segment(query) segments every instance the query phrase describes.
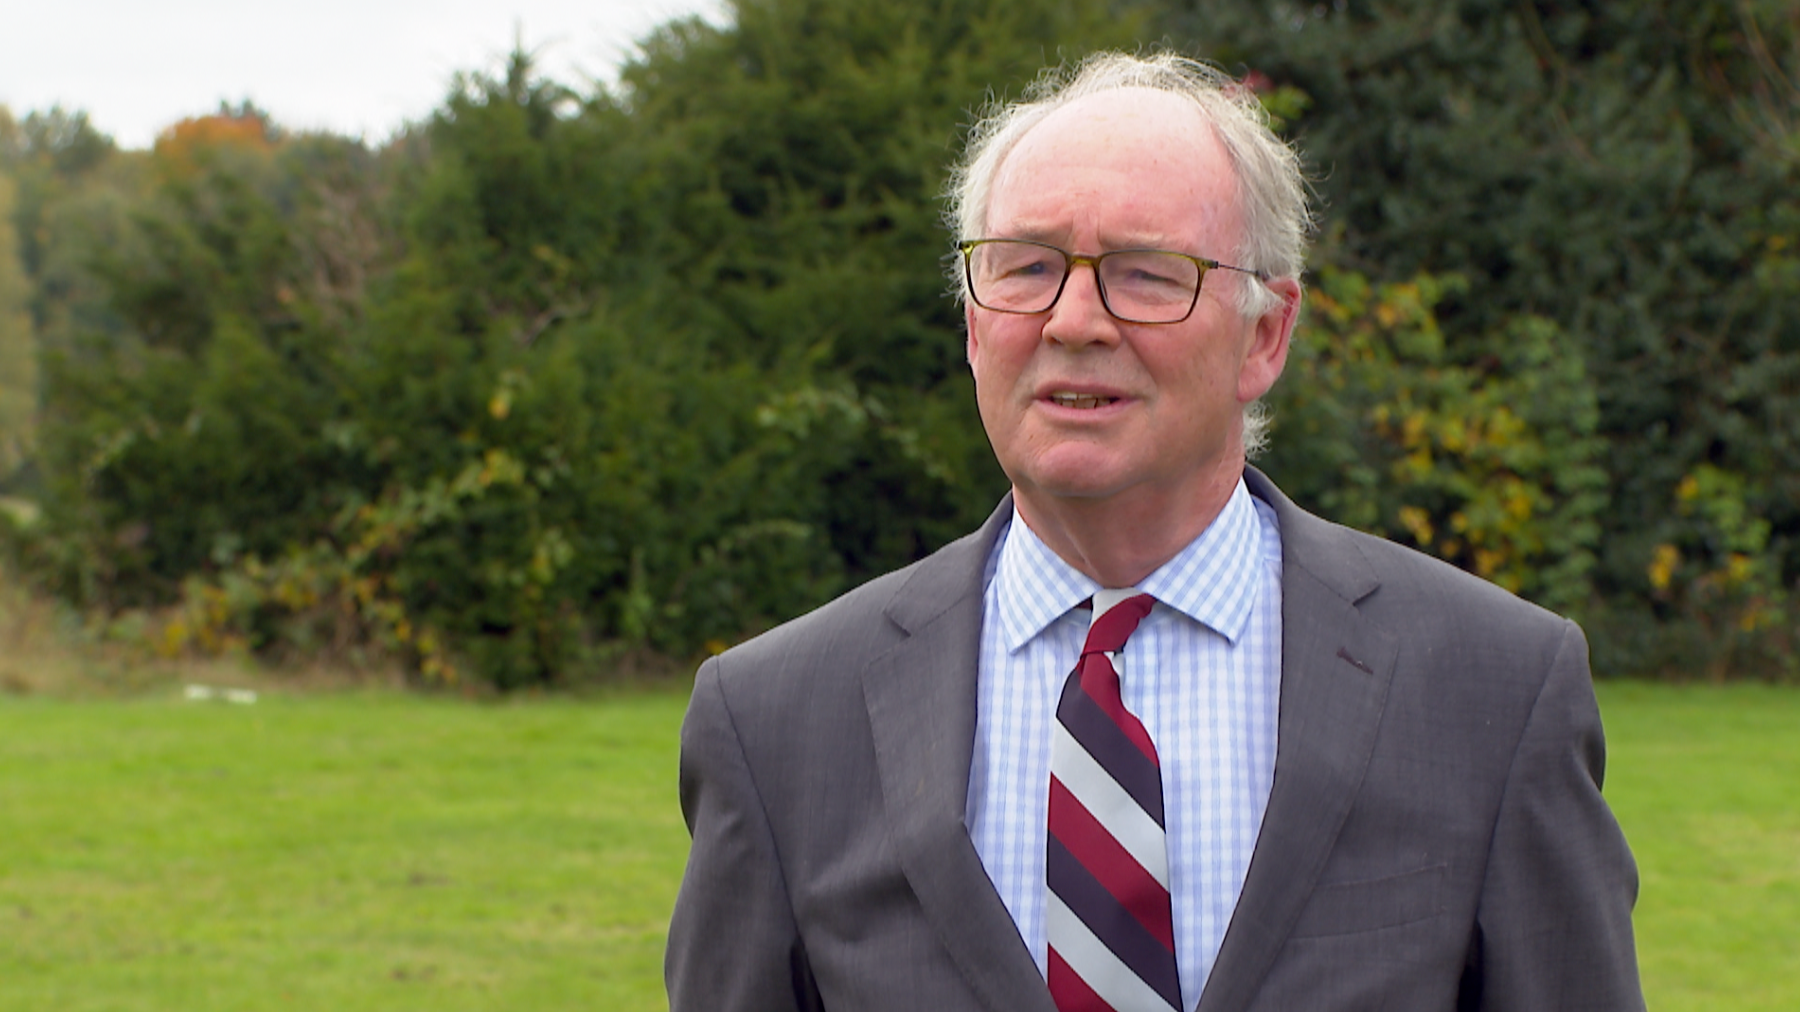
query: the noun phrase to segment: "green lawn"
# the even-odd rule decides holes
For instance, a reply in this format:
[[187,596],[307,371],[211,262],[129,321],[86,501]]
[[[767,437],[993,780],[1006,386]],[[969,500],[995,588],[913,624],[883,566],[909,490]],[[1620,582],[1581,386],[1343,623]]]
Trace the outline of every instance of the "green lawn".
[[1606,792],[1632,844],[1640,865],[1641,895],[1635,918],[1647,999],[1653,1012],[1800,1011],[1800,689],[1761,686],[1679,687],[1603,683],[1601,699],[1610,747]]
[[[674,742],[684,698],[655,691],[600,699],[481,703],[389,693],[264,696],[253,706],[188,702],[175,698],[70,702],[0,697],[0,1010],[408,1010],[583,1008],[622,1012],[663,1008],[659,968],[663,929],[686,847],[674,801]],[[1647,992],[1658,1012],[1800,1009],[1800,691],[1741,686],[1727,690],[1607,684],[1601,691],[1613,751],[1608,790],[1639,856],[1645,890],[1637,916]]]
[[674,801],[676,734],[685,697],[665,692],[599,701],[482,704],[390,694],[263,698],[249,706],[175,700],[86,702],[0,701],[0,1010],[369,1010],[546,1009],[647,1010],[664,1007],[659,966],[666,919],[685,854],[686,839]]

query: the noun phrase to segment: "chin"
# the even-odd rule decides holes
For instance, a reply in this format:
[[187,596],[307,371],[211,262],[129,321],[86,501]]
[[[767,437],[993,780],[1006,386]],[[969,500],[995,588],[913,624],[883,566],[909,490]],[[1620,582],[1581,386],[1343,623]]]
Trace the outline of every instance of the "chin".
[[1063,440],[1050,445],[1037,447],[1036,452],[1017,457],[1010,463],[1003,461],[1004,470],[1017,486],[1036,489],[1047,495],[1083,497],[1101,495],[1119,486],[1127,476],[1129,468],[1116,449],[1083,440]]
[[1111,475],[1097,474],[1092,470],[1080,471],[1073,473],[1041,470],[1014,480],[1014,485],[1023,495],[1056,500],[1100,500],[1116,494],[1126,485]]

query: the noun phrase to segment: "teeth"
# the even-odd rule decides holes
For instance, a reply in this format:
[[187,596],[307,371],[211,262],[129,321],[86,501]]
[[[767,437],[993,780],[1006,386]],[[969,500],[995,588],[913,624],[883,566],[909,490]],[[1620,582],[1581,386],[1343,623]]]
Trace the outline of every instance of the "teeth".
[[1083,409],[1090,409],[1113,403],[1116,398],[1068,393],[1054,393],[1048,398],[1059,406]]

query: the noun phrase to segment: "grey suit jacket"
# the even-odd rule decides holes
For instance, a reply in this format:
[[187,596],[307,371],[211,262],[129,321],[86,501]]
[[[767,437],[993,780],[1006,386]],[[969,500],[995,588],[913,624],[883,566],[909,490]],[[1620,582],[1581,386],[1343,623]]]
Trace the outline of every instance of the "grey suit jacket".
[[[1437,561],[1305,514],[1252,469],[1251,491],[1276,507],[1283,539],[1283,658],[1276,771],[1265,819],[1240,899],[1199,1010],[1553,1010],[1642,1008],[1630,926],[1637,872],[1600,789],[1605,752],[1581,634],[1574,625]],[[694,844],[670,928],[666,970],[672,1012],[770,1012],[820,1008],[845,1012],[1055,1012],[1042,977],[987,876],[963,824],[975,721],[978,646],[986,559],[1011,510],[1009,501],[976,533],[702,665],[683,729],[679,793]]]

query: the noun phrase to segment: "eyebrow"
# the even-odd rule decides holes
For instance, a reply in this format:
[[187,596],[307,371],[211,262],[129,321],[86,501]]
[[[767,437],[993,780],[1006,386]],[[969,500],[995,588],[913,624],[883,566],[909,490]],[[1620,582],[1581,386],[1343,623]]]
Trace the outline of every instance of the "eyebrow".
[[[993,237],[1028,240],[1047,244],[1062,248],[1063,236],[1056,230],[1041,228],[1025,228],[1009,230],[1004,234],[997,232],[989,234]],[[1151,249],[1183,252],[1176,246],[1170,245],[1166,237],[1154,239],[1130,238],[1123,242],[1103,243],[1100,252],[1129,249]]]

